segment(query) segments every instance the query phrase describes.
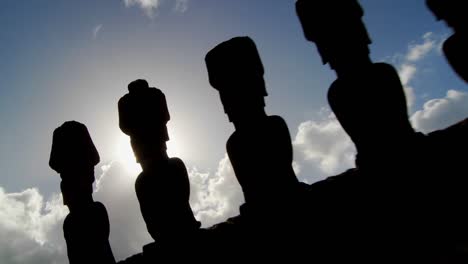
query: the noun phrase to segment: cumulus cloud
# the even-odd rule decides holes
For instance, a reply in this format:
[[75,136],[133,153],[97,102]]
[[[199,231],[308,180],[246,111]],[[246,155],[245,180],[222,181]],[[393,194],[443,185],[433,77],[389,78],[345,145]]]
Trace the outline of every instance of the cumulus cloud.
[[[322,110],[319,118],[306,121],[300,124],[293,142],[295,150],[295,166],[302,181],[313,183],[326,177],[340,173],[349,168],[354,167],[355,147],[333,114]],[[415,112],[411,117],[412,124],[419,131],[428,132],[446,127],[468,117],[468,94],[464,92],[449,90],[444,98],[430,100],[425,103],[423,109]],[[418,64],[432,52],[439,50],[444,38],[429,32],[422,36],[422,41],[410,43],[407,52],[403,55],[397,55],[393,58],[396,63],[401,80],[404,87],[409,107],[412,107],[415,99],[415,93],[411,84],[417,75],[420,65]]]
[[424,58],[428,53],[432,51],[439,46],[441,42],[440,39],[435,38],[433,33],[431,32],[427,32],[422,36],[423,42],[421,43],[413,43],[409,45],[408,51],[406,56],[406,60],[410,62],[416,62]]
[[301,123],[298,128],[298,131],[293,141],[295,152],[296,166],[300,166],[300,173],[305,172],[299,175],[301,180],[310,183],[320,180],[327,176],[337,174],[349,168],[354,167],[355,148],[350,138],[345,132],[334,115],[329,112],[318,120],[311,120]]
[[[118,161],[102,167],[103,172],[101,177],[97,180],[96,192],[94,195],[95,199],[101,201],[107,208],[111,227],[110,242],[116,259],[123,259],[142,250],[142,246],[148,243],[152,240],[147,231],[146,226],[142,217],[138,201],[135,193],[134,184],[136,175],[130,175]],[[202,224],[205,227],[211,226],[239,213],[239,207],[244,201],[242,192],[235,176],[227,155],[219,162],[217,170],[213,172],[211,171],[203,172],[196,168],[188,168],[191,188],[190,203],[195,216]]]
[[416,129],[425,133],[444,128],[456,123],[468,117],[468,93],[455,90],[448,90],[444,98],[433,99],[426,102],[421,110],[417,111],[412,115],[411,120],[413,125]]
[[[126,7],[136,6],[140,7],[145,13],[148,17],[153,18],[154,18],[156,12],[160,7],[162,5],[163,1],[159,0],[124,0],[124,3]],[[168,1],[173,3],[173,10],[177,12],[183,13],[187,11],[188,7],[188,4],[189,0],[171,0],[173,1]]]
[[[0,187],[0,232],[2,239],[0,239],[0,264],[15,264],[24,263],[28,264],[43,263],[59,264],[68,263],[66,252],[66,246],[62,230],[64,217],[68,214],[68,210],[63,204],[61,195],[56,194],[46,201],[36,188],[31,188],[18,193],[7,193]],[[102,166],[102,175],[97,177],[96,188],[94,195],[95,200],[100,201],[106,206],[109,216],[111,230],[110,241],[114,254],[117,260],[123,259],[141,251],[143,246],[151,241],[142,218],[134,189],[134,175],[129,175],[118,162]]]
[[[356,151],[354,145],[339,123],[335,116],[328,110],[322,111],[318,118],[306,121],[300,124],[293,142],[295,150],[295,166],[302,181],[313,183],[326,177],[340,173],[354,166],[354,160]],[[466,116],[468,107],[466,100],[466,94],[456,91],[448,91],[446,98],[431,100],[424,105],[424,109],[416,112],[411,119],[416,128],[426,132],[445,127],[461,119]],[[408,106],[412,108],[415,98],[415,91],[411,85],[417,75],[421,61],[433,52],[439,50],[444,38],[429,32],[423,35],[420,41],[409,44],[407,52],[393,56],[393,61],[396,65],[407,97]]]
[[[139,204],[135,193],[134,184],[136,175],[130,175],[121,163],[114,162],[102,167],[103,172],[101,177],[97,180],[96,192],[94,195],[95,199],[101,201],[107,208],[111,227],[110,242],[116,259],[123,259],[142,250],[142,246],[152,241],[147,231],[146,226],[141,214]],[[195,216],[202,224],[205,227],[211,226],[239,213],[239,207],[244,201],[242,192],[235,176],[227,155],[219,162],[217,171],[211,171],[203,172],[195,168],[188,168],[191,188],[190,203]]]
[[[69,211],[62,204],[62,197],[57,194],[46,200],[35,187],[16,193],[7,193],[0,186],[0,253],[0,262],[6,264],[31,263],[67,263],[66,250],[62,227],[64,218]],[[293,164],[294,169],[302,181],[313,183],[326,177],[340,173],[354,166],[354,156],[356,151],[353,144],[340,125],[336,117],[327,109],[317,118],[303,122],[299,126],[293,141],[295,160]],[[116,259],[120,260],[142,251],[143,246],[151,241],[141,214],[134,188],[135,175],[131,175],[120,163],[116,162],[101,166],[101,173],[96,182],[95,199],[102,202],[107,208],[111,227],[110,242]],[[216,171],[206,171],[195,168],[189,168],[191,187],[190,203],[196,217],[206,227],[220,222],[239,213],[239,207],[244,201],[243,195],[226,154],[219,163]],[[445,97],[427,101],[422,108],[411,116],[412,123],[417,130],[427,132],[446,127],[468,117],[468,93],[449,89]],[[399,73],[405,88],[409,101],[413,102],[414,92],[411,84],[418,72],[418,63],[433,51],[439,48],[443,40],[427,32],[421,42],[410,44],[398,67]],[[161,3],[156,0],[124,0],[127,6],[138,5],[151,17]],[[187,0],[176,0],[174,9],[184,13],[187,9]],[[93,37],[97,37],[103,26],[98,24],[93,31]]]
[[244,201],[243,193],[233,171],[231,164],[227,155],[220,161],[216,173],[204,172],[206,173],[201,172],[195,168],[190,171],[191,191],[191,196],[190,200],[192,208],[197,219],[200,220],[205,227],[221,222],[239,213],[239,207]]
[[[66,251],[62,228],[64,216],[69,212],[62,204],[61,195],[54,195],[46,200],[35,187],[16,193],[7,193],[0,187],[0,232],[2,239],[0,243],[0,263],[10,264],[25,263],[67,263]],[[102,166],[96,182],[95,199],[102,202],[107,208],[111,227],[110,242],[116,259],[120,260],[142,251],[143,246],[151,241],[141,214],[134,189],[135,175],[131,175],[120,163],[114,162]],[[295,152],[295,161],[293,165],[301,180],[312,183],[329,176],[334,175],[354,166],[355,149],[351,141],[339,124],[335,116],[328,111],[322,110],[320,117],[301,123],[293,141]],[[196,217],[206,227],[220,222],[239,213],[239,207],[244,201],[243,195],[226,154],[219,163],[216,171],[203,171],[196,168],[189,169],[191,188],[190,204]],[[422,109],[412,114],[411,121],[417,129],[426,132],[446,127],[468,116],[468,93],[454,90],[449,90],[444,98],[428,100]]]
[[419,42],[410,43],[408,46],[408,49],[405,55],[397,55],[393,57],[399,62],[397,67],[405,92],[407,100],[408,106],[411,110],[415,100],[415,94],[413,86],[411,86],[411,83],[414,79],[418,71],[418,63],[426,57],[432,52],[438,50],[443,42],[444,38],[436,35],[431,32],[427,32],[422,36],[422,40]]
[[7,193],[0,187],[0,261],[5,264],[28,263],[66,263],[65,246],[62,230],[63,219],[67,213],[67,209],[62,204],[61,196],[55,195],[45,203],[43,196],[34,188],[25,190],[18,193]]
[[417,71],[417,69],[415,65],[409,64],[402,64],[400,67],[399,72],[400,78],[402,82],[403,85],[408,85],[409,83],[413,78]]
[[[0,187],[0,233],[2,238],[0,242],[0,260],[1,264],[38,263],[67,263],[66,248],[62,229],[64,217],[68,214],[68,210],[63,204],[61,195],[56,194],[46,201],[36,188],[31,188],[18,193],[7,193]],[[99,175],[96,180],[96,186],[94,196],[95,200],[103,203],[107,208],[110,224],[110,242],[115,258],[121,260],[142,251],[142,247],[152,241],[140,211],[139,204],[135,193],[134,184],[136,176],[129,173],[121,163],[113,162],[101,166]],[[239,207],[243,202],[243,195],[233,171],[227,155],[220,161],[216,171],[204,173],[195,168],[188,170],[191,183],[191,193],[190,202],[196,218],[202,222],[203,226],[211,226],[239,213]]]

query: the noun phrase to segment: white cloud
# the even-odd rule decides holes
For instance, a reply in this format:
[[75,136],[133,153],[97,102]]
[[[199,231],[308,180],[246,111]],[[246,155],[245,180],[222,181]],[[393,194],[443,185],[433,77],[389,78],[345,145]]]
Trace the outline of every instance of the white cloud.
[[414,88],[410,86],[405,86],[403,87],[407,103],[408,108],[412,109],[411,108],[413,107],[416,97],[414,90]]
[[[2,239],[0,239],[0,263],[5,264],[67,263],[66,248],[62,230],[63,220],[69,210],[62,203],[61,195],[55,195],[46,202],[37,189],[28,189],[18,193],[7,193],[0,187],[0,232]],[[94,199],[103,203],[107,208],[110,224],[110,243],[116,260],[121,260],[141,251],[143,246],[152,241],[142,217],[138,201],[134,190],[135,175],[131,175],[116,161],[101,167],[102,175],[97,178]],[[220,161],[216,172],[201,173],[196,169],[190,169],[191,191],[190,200],[195,216],[207,227],[238,214],[240,205],[244,202],[242,193],[227,156]]]
[[[295,156],[296,162],[301,166],[301,171],[305,171],[310,175],[300,175],[300,179],[305,182],[312,183],[322,179],[327,176],[334,175],[354,166],[355,149],[351,140],[342,128],[335,116],[329,112],[328,115],[318,121],[312,120],[304,122],[299,125],[298,132],[293,142],[295,150]],[[307,166],[307,170],[302,169]]]
[[[154,18],[156,12],[161,6],[163,2],[164,1],[158,0],[124,0],[124,3],[126,7],[136,6],[140,7],[145,13],[148,17],[153,18]],[[173,2],[174,7],[174,11],[182,13],[186,12],[188,9],[188,4],[189,0],[172,0],[168,2]]]
[[293,160],[292,166],[295,174],[298,175],[301,173],[302,167],[298,162],[294,161]]
[[63,219],[67,213],[67,209],[62,204],[61,196],[55,194],[49,201],[45,202],[42,196],[37,189],[28,189],[18,193],[7,193],[0,187],[0,259],[2,264],[25,263],[65,263],[66,259],[64,242],[62,230]]
[[414,77],[417,71],[417,69],[415,65],[411,64],[402,64],[399,68],[399,74],[404,90],[407,102],[408,107],[410,108],[413,106],[415,99],[414,88],[409,85],[410,82]]
[[[0,243],[0,263],[5,264],[40,264],[46,263],[57,264],[68,263],[66,252],[66,246],[63,234],[63,220],[68,213],[68,209],[63,204],[61,195],[55,195],[46,202],[38,190],[34,188],[25,190],[19,193],[6,193],[0,187],[0,232],[1,236]],[[110,240],[113,252],[117,260],[124,259],[142,250],[142,246],[151,241],[140,212],[134,189],[134,177],[130,176],[117,162],[107,166],[101,177],[97,177],[97,190],[94,194],[95,200],[102,202],[106,207],[109,215],[111,231]]]
[[409,83],[413,78],[416,73],[417,69],[415,65],[409,64],[403,64],[398,68],[400,68],[399,73],[401,81],[404,86],[408,85]]
[[411,117],[411,121],[416,130],[421,131],[425,133],[444,128],[456,123],[468,117],[468,93],[454,90],[449,90],[444,98],[433,99],[426,102],[421,110],[415,112]]
[[159,0],[124,0],[125,5],[128,7],[132,6],[137,5],[142,9],[144,10],[145,14],[151,18],[154,17],[155,9],[156,11],[159,6],[161,1]]
[[[106,207],[108,211],[111,228],[110,241],[112,249],[117,260],[125,259],[133,254],[141,252],[143,246],[152,240],[147,231],[146,226],[142,217],[138,201],[135,193],[134,184],[136,175],[130,175],[118,162],[114,162],[105,167],[103,174],[97,181],[96,193],[94,195],[95,199],[101,201]],[[233,172],[232,167],[226,154],[225,156],[219,163],[216,172],[202,172],[195,168],[189,169],[189,176],[191,188],[190,203],[195,216],[206,227],[223,221],[229,217],[239,214],[239,207],[244,201],[241,189]]]
[[[62,204],[61,195],[55,195],[46,201],[36,188],[28,189],[18,193],[7,193],[0,187],[0,233],[4,239],[0,240],[0,260],[6,264],[67,263],[66,252],[62,229],[63,219],[68,211]],[[134,188],[135,175],[131,175],[117,162],[101,166],[103,172],[101,176],[97,177],[95,199],[102,202],[107,208],[111,227],[110,242],[116,259],[121,260],[141,251],[143,246],[151,241],[141,214]],[[301,180],[312,183],[329,176],[334,175],[354,166],[355,149],[351,141],[342,128],[336,118],[327,110],[322,117],[301,123],[293,142],[295,150],[295,161],[293,165]],[[211,226],[239,213],[239,207],[244,201],[243,195],[226,154],[219,163],[215,172],[203,172],[195,168],[190,169],[191,193],[190,202],[195,215],[205,226]],[[468,93],[454,90],[449,90],[444,98],[429,100],[422,109],[412,115],[411,120],[417,129],[427,132],[446,127],[468,116]]]
[[[308,183],[313,183],[326,177],[340,173],[353,166],[356,152],[354,145],[333,114],[327,113],[321,110],[321,117],[301,123],[293,142],[295,150],[295,165],[298,169],[299,178]],[[411,119],[415,127],[425,132],[443,128],[456,122],[468,115],[468,104],[465,93],[454,91],[449,91],[446,98],[432,100],[426,103],[423,110],[416,112]],[[422,41],[409,44],[407,52],[403,55],[397,55],[393,57],[397,65],[398,72],[403,85],[409,108],[413,106],[415,99],[415,91],[411,84],[417,75],[419,68],[419,63],[432,52],[438,50],[444,38],[429,32],[422,36]]]
[[410,62],[416,62],[424,58],[427,54],[439,46],[438,41],[435,37],[434,39],[434,35],[432,32],[428,32],[424,34],[422,38],[424,42],[417,44],[410,44],[408,50],[408,52],[406,56],[406,60]]
[[223,221],[230,217],[237,215],[239,212],[239,207],[244,201],[243,193],[234,173],[228,157],[226,154],[225,156],[219,163],[216,173],[203,173],[194,168],[190,171],[191,191],[191,197],[190,201],[195,215],[202,223],[206,227]]
[[103,25],[102,24],[98,24],[100,25],[95,26],[93,30],[93,39],[96,39],[97,38],[99,34],[102,29]]
[[432,52],[438,50],[443,42],[444,38],[442,37],[436,36],[431,32],[426,32],[422,37],[422,42],[418,43],[413,43],[409,44],[407,52],[404,56],[398,55],[394,56],[394,58],[399,58],[399,66],[397,66],[399,75],[403,84],[408,106],[410,109],[414,106],[415,96],[414,88],[410,84],[414,79],[418,72],[418,66],[417,64]]

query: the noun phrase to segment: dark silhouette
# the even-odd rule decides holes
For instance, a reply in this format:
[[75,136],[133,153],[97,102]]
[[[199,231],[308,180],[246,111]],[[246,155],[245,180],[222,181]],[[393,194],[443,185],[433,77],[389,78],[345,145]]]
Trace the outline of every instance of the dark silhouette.
[[429,8],[434,14],[438,20],[444,20],[447,24],[450,27],[454,30],[454,34],[445,41],[443,45],[443,51],[448,61],[457,74],[466,82],[468,82],[468,19],[466,13],[467,10],[464,1],[456,0],[426,0],[426,3]]
[[[391,65],[383,63],[373,63],[369,57],[369,45],[371,41],[362,20],[363,11],[357,1],[315,1],[299,0],[296,5],[298,15],[302,24],[306,38],[315,43],[324,63],[328,63],[337,75],[337,80],[333,82],[328,92],[329,103],[339,122],[356,145],[357,152],[356,163],[357,169],[345,174],[353,178],[338,177],[315,185],[311,196],[318,198],[314,192],[325,193],[322,189],[326,189],[327,197],[335,193],[338,197],[351,196],[347,201],[333,201],[325,207],[335,206],[339,208],[338,215],[344,218],[351,207],[355,216],[346,223],[342,223],[333,229],[334,235],[352,244],[354,237],[360,236],[363,242],[337,248],[333,250],[349,251],[360,259],[370,260],[379,255],[379,260],[394,261],[404,257],[409,261],[431,261],[437,258],[442,238],[441,217],[432,215],[434,211],[440,212],[442,199],[435,193],[446,190],[436,185],[434,174],[423,165],[431,158],[426,136],[413,130],[409,121],[404,90],[396,70]],[[392,241],[399,241],[396,245]]]
[[429,167],[434,170],[432,174],[437,176],[438,195],[432,194],[438,198],[436,205],[438,204],[440,208],[439,223],[443,224],[444,236],[445,243],[442,246],[444,251],[443,258],[446,263],[468,263],[468,215],[465,208],[468,202],[468,176],[466,170],[466,151],[468,148],[468,118],[447,128],[429,133],[428,136],[429,140],[427,149],[435,156],[428,161],[433,165]]
[[[325,263],[468,263],[468,217],[463,210],[468,200],[468,178],[464,169],[465,155],[458,155],[467,149],[468,120],[463,121],[448,128],[425,135],[414,131],[410,123],[404,90],[396,70],[389,64],[372,62],[369,55],[371,41],[362,19],[364,12],[357,0],[297,0],[296,9],[307,39],[315,43],[324,64],[328,63],[337,75],[328,92],[328,101],[339,122],[355,144],[357,151],[355,168],[309,186],[298,181],[292,167],[293,155],[291,139],[287,125],[281,117],[267,115],[265,108],[266,89],[263,65],[255,43],[248,37],[237,37],[217,45],[205,56],[210,85],[218,90],[225,112],[235,128],[226,145],[228,155],[245,197],[245,202],[240,209],[240,215],[204,230],[195,218],[189,204],[190,186],[187,170],[181,159],[168,157],[166,146],[169,137],[166,125],[170,118],[165,96],[158,88],[150,88],[146,80],[136,80],[128,85],[129,92],[118,103],[120,129],[129,136],[136,159],[143,170],[134,184],[147,229],[155,242],[145,245],[142,252],[118,263],[126,264],[184,260],[209,248],[212,259],[229,256],[232,262],[251,260],[269,261],[287,257],[288,262],[298,262],[305,255],[310,262]],[[99,161],[99,156],[85,126],[76,122],[66,122],[54,132],[50,164],[62,177],[61,188],[65,205],[71,209],[64,223],[64,231],[70,263],[115,263],[109,243],[109,222],[105,206],[93,200],[94,167]],[[467,37],[462,7],[458,0],[427,0],[427,4],[439,19],[444,19],[456,32],[444,45],[444,52],[456,72],[467,82],[468,72],[465,66]]]
[[190,185],[185,165],[179,158],[169,158],[166,151],[166,143],[169,139],[166,125],[170,118],[164,94],[158,88],[150,88],[145,80],[136,80],[128,85],[129,93],[122,97],[118,102],[119,114],[119,123],[121,130],[131,138],[131,144],[137,161],[142,167],[143,171],[138,177],[135,184],[136,193],[140,204],[140,208],[148,230],[156,244],[147,245],[144,249],[143,255],[151,260],[153,254],[161,248],[161,252],[172,252],[176,249],[188,248],[195,234],[201,225],[194,217],[189,203]]
[[[397,73],[392,66],[382,63],[372,63],[369,57],[369,50],[368,46],[371,42],[361,18],[363,14],[363,10],[356,1],[304,1],[297,1],[297,10],[307,39],[315,43],[324,63],[328,63],[336,72],[338,78],[331,86],[328,94],[331,107],[345,130],[356,145],[359,155],[375,156],[375,151],[385,148],[396,148],[395,143],[401,144],[401,140],[413,134],[408,118],[405,95]],[[378,109],[379,118],[371,119],[373,117],[370,111]],[[323,25],[322,21],[330,22]]]
[[262,255],[259,244],[269,250],[283,248],[296,244],[293,239],[287,239],[296,235],[294,223],[300,220],[296,215],[298,211],[296,207],[300,204],[299,195],[299,183],[293,170],[292,164],[293,158],[291,140],[288,128],[284,120],[278,116],[268,116],[265,111],[265,102],[264,98],[267,94],[263,77],[264,69],[255,44],[249,37],[237,37],[220,44],[208,52],[205,59],[211,86],[218,90],[226,114],[235,127],[235,131],[230,137],[227,142],[226,148],[236,176],[241,186],[245,199],[245,204],[241,206],[241,218],[229,220],[235,226],[241,224],[243,229],[249,235],[242,240],[247,251],[260,251],[253,254]]
[[54,131],[49,166],[60,174],[62,181],[60,185],[64,203],[69,208],[70,212],[65,219],[63,228],[67,247],[67,251],[70,264],[95,263],[107,264],[116,263],[108,240],[109,236],[109,222],[107,212],[105,207],[102,203],[94,201],[92,195],[93,189],[92,185],[94,181],[94,166],[99,163],[99,155],[93,143],[86,127],[82,124],[74,121],[66,122]]

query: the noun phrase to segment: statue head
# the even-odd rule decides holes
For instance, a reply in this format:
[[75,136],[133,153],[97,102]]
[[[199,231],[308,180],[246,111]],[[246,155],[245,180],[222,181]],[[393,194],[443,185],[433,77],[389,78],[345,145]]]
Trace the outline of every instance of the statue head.
[[96,148],[85,125],[75,121],[68,121],[54,131],[53,136],[52,148],[49,163],[50,167],[60,174],[63,180],[67,180],[68,177],[72,177],[73,179],[92,183],[94,180],[94,166],[98,164],[100,160],[100,158]]
[[306,39],[315,43],[322,58],[323,65],[329,63],[331,68],[335,69],[348,60],[370,55],[368,46],[371,42],[366,28],[362,21],[363,11],[357,0],[298,0],[296,3],[296,11],[303,28]]
[[426,4],[430,10],[431,10],[438,20],[442,20],[446,21],[448,25],[456,30],[466,30],[467,19],[466,14],[466,10],[464,7],[464,1],[456,0],[426,0]]
[[263,76],[264,70],[262,62],[256,46],[252,39],[248,37],[236,37],[222,43],[209,51],[205,58],[210,83],[212,87],[219,91],[221,100],[226,114],[231,122],[241,122],[256,112],[264,110],[265,104],[264,97],[267,96],[266,88]]
[[65,123],[54,131],[52,147],[49,164],[51,168],[58,172],[62,178],[61,187],[64,204],[68,206],[71,211],[88,204],[92,201],[92,195],[93,189],[92,185],[94,181],[94,167],[98,164],[100,159],[97,150],[94,145],[87,129],[85,125],[75,121],[70,121]]
[[170,120],[170,117],[165,96],[162,91],[156,88],[150,88],[148,84],[145,80],[137,80],[130,83],[128,86],[129,93],[123,96],[118,102],[119,118],[119,125],[122,132],[130,136],[134,152],[138,162],[139,161],[146,158],[153,153],[155,149],[161,149],[166,150],[166,143],[169,139],[166,123]]

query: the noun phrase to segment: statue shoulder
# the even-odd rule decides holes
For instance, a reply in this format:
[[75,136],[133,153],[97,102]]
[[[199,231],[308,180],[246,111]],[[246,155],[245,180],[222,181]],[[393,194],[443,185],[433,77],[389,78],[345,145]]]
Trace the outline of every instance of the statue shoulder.
[[378,63],[374,63],[372,66],[375,73],[379,74],[379,73],[388,75],[389,76],[393,75],[399,78],[398,72],[397,71],[393,65],[386,63],[380,62]]
[[181,175],[185,177],[183,178],[188,178],[188,174],[186,166],[182,159],[181,159],[177,157],[173,157],[168,160],[168,164],[170,168],[170,170],[176,173],[176,174],[180,176]]
[[99,214],[105,215],[107,217],[108,214],[107,211],[106,207],[101,202],[97,201],[96,200],[93,204],[93,208],[96,213]]
[[270,124],[276,127],[280,127],[284,129],[288,129],[289,130],[285,120],[280,116],[274,115],[270,116],[269,115],[267,119],[269,123]]
[[178,169],[183,168],[185,169],[186,167],[182,159],[181,159],[177,157],[173,157],[169,158],[168,162],[169,166],[174,167]]

